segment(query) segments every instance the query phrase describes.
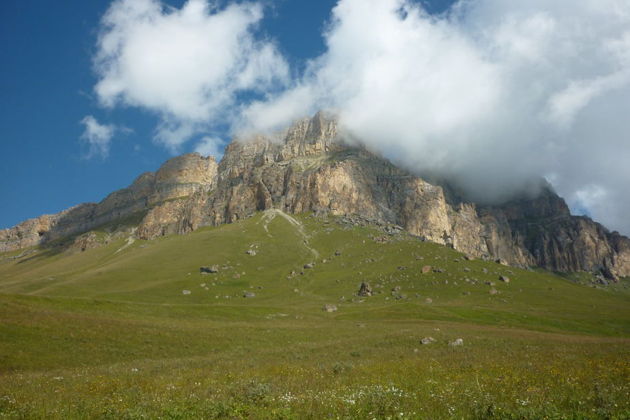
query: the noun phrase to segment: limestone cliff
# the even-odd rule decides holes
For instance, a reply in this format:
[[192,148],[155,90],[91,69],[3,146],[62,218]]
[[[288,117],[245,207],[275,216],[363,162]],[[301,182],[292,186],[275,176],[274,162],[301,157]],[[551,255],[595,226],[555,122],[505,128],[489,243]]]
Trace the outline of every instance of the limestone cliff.
[[14,227],[0,231],[0,253],[42,244],[79,233],[147,211],[160,203],[191,195],[200,191],[208,191],[215,187],[218,167],[213,157],[203,157],[198,154],[187,154],[169,160],[155,173],[143,173],[127,188],[112,193],[99,203],[85,203],[53,215],[46,215],[25,221]]
[[354,214],[399,225],[411,233],[431,241],[451,246],[472,256],[500,259],[511,264],[537,266],[559,271],[594,271],[611,278],[630,275],[630,240],[584,217],[571,216],[565,202],[546,185],[537,197],[520,199],[498,206],[482,206],[454,197],[448,186],[431,183],[395,166],[385,159],[361,147],[347,145],[338,132],[335,119],[319,112],[315,117],[299,121],[275,139],[259,136],[249,139],[233,141],[226,149],[224,157],[218,165],[212,159],[194,155],[186,155],[167,161],[158,172],[141,175],[129,188],[114,193],[98,204],[86,204],[55,215],[27,221],[14,228],[0,232],[0,251],[42,243],[63,235],[84,232],[98,225],[139,212],[144,212],[135,234],[142,239],[151,239],[161,235],[190,232],[201,226],[228,223],[247,217],[259,210],[277,208],[289,213],[312,211],[336,214]]

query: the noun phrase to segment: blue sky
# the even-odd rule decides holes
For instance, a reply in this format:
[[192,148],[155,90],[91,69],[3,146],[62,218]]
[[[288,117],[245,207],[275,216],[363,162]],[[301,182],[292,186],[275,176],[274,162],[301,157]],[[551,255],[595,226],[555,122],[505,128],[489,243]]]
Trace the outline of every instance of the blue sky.
[[[130,25],[118,14],[109,28],[101,24],[104,15],[126,4],[157,4],[157,0],[120,1],[117,7],[105,0],[51,2],[42,0],[0,1],[0,195],[0,228],[9,227],[25,219],[59,211],[82,202],[99,201],[109,193],[130,184],[142,172],[153,171],[175,153],[218,150],[238,128],[273,129],[317,109],[329,107],[339,110],[348,129],[363,139],[366,144],[412,170],[439,172],[480,200],[496,201],[527,185],[532,178],[545,176],[578,212],[587,213],[616,229],[630,233],[630,199],[626,193],[630,177],[629,124],[622,111],[630,106],[630,5],[616,0],[585,0],[578,4],[570,0],[472,0],[456,14],[445,14],[453,0],[340,0],[334,13],[335,27],[328,27],[336,0],[284,0],[247,3],[260,6],[262,18],[255,17],[258,9],[227,0],[219,1],[211,12],[188,11],[198,19],[204,36],[213,33],[206,24],[232,6],[238,6],[225,35],[242,36],[235,59],[215,88],[252,63],[268,66],[238,86],[216,91],[232,98],[227,100],[198,93],[210,83],[202,67],[189,74],[202,80],[197,86],[161,73],[135,57],[129,65],[139,67],[122,75],[107,69],[125,64],[120,57],[107,56],[102,36],[122,37],[121,45],[157,45],[131,31],[148,14],[156,32],[188,4],[183,0],[168,0],[158,12],[147,6]],[[86,117],[95,122],[93,136],[105,135],[105,149],[91,148],[84,137]],[[183,95],[200,95],[197,102],[183,103],[181,93],[159,89],[174,80],[188,89]],[[135,73],[145,71],[159,95],[152,95],[151,85],[130,83]],[[186,40],[172,40],[175,54],[187,47]],[[186,28],[184,17],[175,23],[174,38]],[[220,47],[224,40],[215,38],[208,48]],[[194,114],[198,102],[206,112]],[[190,0],[203,5],[207,0]]]

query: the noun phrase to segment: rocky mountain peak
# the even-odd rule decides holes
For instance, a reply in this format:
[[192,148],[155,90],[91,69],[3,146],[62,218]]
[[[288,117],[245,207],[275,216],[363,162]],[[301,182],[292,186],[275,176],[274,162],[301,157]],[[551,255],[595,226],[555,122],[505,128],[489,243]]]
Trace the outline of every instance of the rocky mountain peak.
[[234,139],[226,148],[223,159],[220,164],[220,172],[246,165],[252,165],[259,166],[264,163],[284,161],[299,157],[319,154],[331,151],[338,141],[337,119],[334,115],[320,111],[311,118],[305,118],[295,121],[287,130],[269,135],[252,135],[248,137]]
[[84,204],[60,213],[31,220],[0,232],[0,252],[46,243],[57,238],[90,231],[96,227],[133,216],[139,219],[133,234],[142,239],[149,239],[168,234],[183,234],[202,226],[229,223],[248,217],[260,210],[278,209],[288,213],[314,212],[338,215],[357,215],[367,220],[396,225],[423,239],[452,247],[471,256],[498,259],[514,265],[539,266],[558,271],[588,271],[602,274],[607,277],[630,276],[630,239],[607,230],[588,218],[572,216],[565,202],[548,186],[536,189],[537,193],[494,206],[481,205],[462,199],[453,200],[448,184],[430,182],[397,167],[388,161],[364,149],[343,144],[334,116],[321,112],[312,117],[299,120],[284,131],[275,135],[257,135],[235,140],[228,146],[219,165],[213,158],[190,153],[166,161],[155,173],[145,173],[138,177],[130,187],[114,192],[97,204]]

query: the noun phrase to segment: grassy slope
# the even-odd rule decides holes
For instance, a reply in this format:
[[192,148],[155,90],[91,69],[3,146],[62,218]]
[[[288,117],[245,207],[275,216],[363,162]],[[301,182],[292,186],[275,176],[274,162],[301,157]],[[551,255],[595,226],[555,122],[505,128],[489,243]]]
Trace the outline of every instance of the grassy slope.
[[[297,228],[280,216],[268,222],[260,215],[242,222],[148,242],[138,241],[125,248],[125,239],[82,253],[41,253],[18,260],[0,260],[0,415],[54,417],[162,415],[167,418],[194,416],[262,417],[387,416],[446,418],[457,416],[537,418],[543,415],[630,416],[628,402],[630,375],[630,299],[627,292],[593,289],[544,272],[531,272],[482,261],[466,261],[453,250],[400,235],[385,245],[372,240],[383,233],[365,227],[346,228],[331,220],[300,216],[308,242]],[[368,281],[379,294],[363,299],[354,296],[361,281]],[[199,266],[217,264],[221,268],[218,274],[200,275]],[[423,265],[444,268],[444,273],[420,274]],[[418,343],[423,336],[433,336],[438,342],[424,347]],[[460,336],[465,346],[453,349],[446,343]],[[334,313],[322,312],[323,304],[334,303],[340,309]],[[406,298],[397,300],[390,290],[398,285]],[[494,282],[499,294],[490,296],[487,281]],[[511,277],[508,285],[497,280],[501,274]],[[242,298],[244,291],[256,293],[255,298]],[[308,262],[316,262],[313,269],[301,268]],[[246,255],[247,249],[256,249],[256,256]]]

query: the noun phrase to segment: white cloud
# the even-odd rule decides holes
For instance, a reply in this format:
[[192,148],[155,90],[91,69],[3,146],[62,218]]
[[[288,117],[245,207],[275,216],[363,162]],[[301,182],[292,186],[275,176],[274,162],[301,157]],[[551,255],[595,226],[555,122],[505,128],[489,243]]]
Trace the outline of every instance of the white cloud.
[[111,107],[118,104],[140,107],[154,111],[161,116],[162,121],[157,129],[156,139],[174,151],[191,137],[231,118],[239,94],[269,92],[284,84],[288,76],[288,65],[270,41],[255,39],[254,28],[263,16],[262,6],[257,3],[237,3],[220,10],[206,0],[188,0],[181,9],[167,8],[157,0],[116,0],[103,18],[94,68],[100,78],[95,89],[101,104]]
[[215,137],[205,136],[197,143],[195,147],[195,151],[203,156],[212,156],[218,159],[220,159],[223,154],[223,150],[222,143],[221,139]]
[[88,144],[89,148],[86,158],[91,158],[97,155],[103,158],[108,157],[110,149],[110,143],[117,129],[114,125],[100,124],[93,116],[88,115],[79,122],[84,126],[84,131],[81,136],[81,140],[85,141]]
[[[449,178],[475,199],[488,202],[501,200],[530,185],[532,178],[553,173],[554,185],[570,202],[586,204],[591,215],[610,227],[630,234],[630,196],[627,192],[630,181],[630,120],[626,114],[630,107],[630,3],[626,0],[461,0],[447,15],[430,16],[413,0],[339,0],[325,35],[327,51],[312,61],[303,75],[288,89],[244,108],[240,127],[268,130],[281,127],[297,117],[324,108],[337,110],[344,128],[370,146],[419,173],[429,172]],[[583,192],[590,185],[597,185],[605,194],[586,200]]]

